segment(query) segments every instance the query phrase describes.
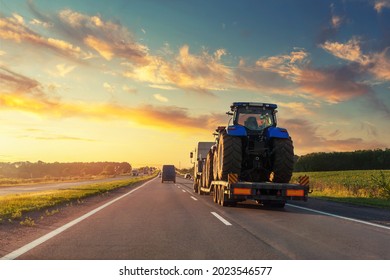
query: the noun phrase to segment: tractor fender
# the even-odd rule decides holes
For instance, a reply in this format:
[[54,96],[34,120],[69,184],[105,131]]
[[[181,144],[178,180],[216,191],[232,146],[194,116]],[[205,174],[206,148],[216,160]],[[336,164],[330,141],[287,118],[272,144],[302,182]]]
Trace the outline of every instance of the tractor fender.
[[276,127],[269,127],[267,130],[266,134],[268,139],[275,138],[280,138],[282,139],[289,138],[289,134],[287,130],[288,129]]
[[232,136],[247,136],[247,132],[245,127],[240,125],[232,125],[227,127],[227,135]]

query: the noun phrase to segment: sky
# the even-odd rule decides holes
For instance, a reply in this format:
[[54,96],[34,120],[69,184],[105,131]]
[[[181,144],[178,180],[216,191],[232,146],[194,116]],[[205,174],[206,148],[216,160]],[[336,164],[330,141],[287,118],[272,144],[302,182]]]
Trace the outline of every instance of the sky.
[[191,167],[189,153],[194,150],[198,141],[214,141],[213,132],[217,126],[228,124],[230,116],[226,115],[232,102],[243,101],[274,103],[278,105],[278,126],[286,128],[292,137],[295,154],[300,155],[316,152],[351,151],[369,149],[384,149],[390,146],[390,0],[297,1],[149,0],[82,1],[16,0],[0,0],[0,162],[32,161],[59,162],[126,161],[134,167],[173,164],[180,168]]

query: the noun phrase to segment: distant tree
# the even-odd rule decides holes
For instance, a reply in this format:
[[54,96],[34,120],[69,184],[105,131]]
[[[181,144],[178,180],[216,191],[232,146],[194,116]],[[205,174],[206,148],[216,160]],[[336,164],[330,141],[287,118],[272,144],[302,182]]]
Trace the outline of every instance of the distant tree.
[[314,171],[324,171],[359,170],[373,170],[380,169],[385,170],[390,169],[390,149],[381,150],[380,148],[375,150],[360,150],[352,152],[343,152],[321,153],[313,153],[298,157],[295,163],[294,170],[298,172],[307,171],[305,172]]

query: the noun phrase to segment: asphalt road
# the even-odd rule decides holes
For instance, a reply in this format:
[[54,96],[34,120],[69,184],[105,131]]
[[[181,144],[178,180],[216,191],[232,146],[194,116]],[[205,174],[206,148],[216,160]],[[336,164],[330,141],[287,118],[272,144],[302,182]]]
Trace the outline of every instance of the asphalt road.
[[143,186],[119,197],[109,205],[104,205],[95,213],[91,213],[74,222],[67,228],[60,228],[50,236],[27,246],[17,253],[8,255],[8,258],[29,259],[101,259],[105,260],[134,259],[142,260],[165,259],[270,259],[274,260],[303,259],[307,260],[326,259],[390,259],[390,212],[363,207],[358,207],[312,200],[307,203],[288,203],[284,209],[267,209],[252,203],[240,204],[236,207],[222,207],[213,203],[210,196],[200,196],[192,192],[192,182],[178,177],[177,183],[162,183],[156,178]]

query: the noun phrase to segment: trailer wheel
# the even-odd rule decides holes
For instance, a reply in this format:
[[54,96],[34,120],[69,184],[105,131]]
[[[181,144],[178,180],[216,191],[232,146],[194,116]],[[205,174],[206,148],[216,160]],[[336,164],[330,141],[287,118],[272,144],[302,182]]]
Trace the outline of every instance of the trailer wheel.
[[272,170],[272,174],[271,172],[273,178],[270,178],[271,181],[277,183],[289,183],[292,176],[294,161],[294,153],[293,144],[291,138],[282,139],[274,138],[273,141],[273,149],[271,154]]
[[221,178],[218,177],[218,152],[216,149],[214,153],[213,152],[212,164],[212,168],[213,166],[211,174],[213,178],[213,180],[217,181]]
[[219,193],[219,204],[224,207],[229,205],[229,204],[224,193],[224,186],[220,186]]
[[221,195],[222,191],[221,191],[223,187],[224,186],[218,186],[217,191],[218,194],[217,198],[217,202],[220,206],[221,204]]
[[213,201],[214,203],[218,203],[218,186],[214,186],[213,195]]
[[204,193],[201,190],[201,188],[204,184],[204,177],[203,179],[204,170],[202,170],[202,175],[200,179],[199,177],[199,180],[196,191],[197,193],[197,194],[201,195]]
[[[219,180],[227,181],[228,173],[234,173],[239,176],[241,172],[242,154],[242,143],[240,138],[232,136],[226,134],[226,131],[221,133],[218,145],[217,160],[217,171]],[[216,166],[214,163],[214,168]]]
[[210,150],[207,155],[206,160],[204,173],[205,177],[205,181],[204,182],[206,188],[209,189],[212,181],[213,181],[213,158],[214,160],[213,152]]

